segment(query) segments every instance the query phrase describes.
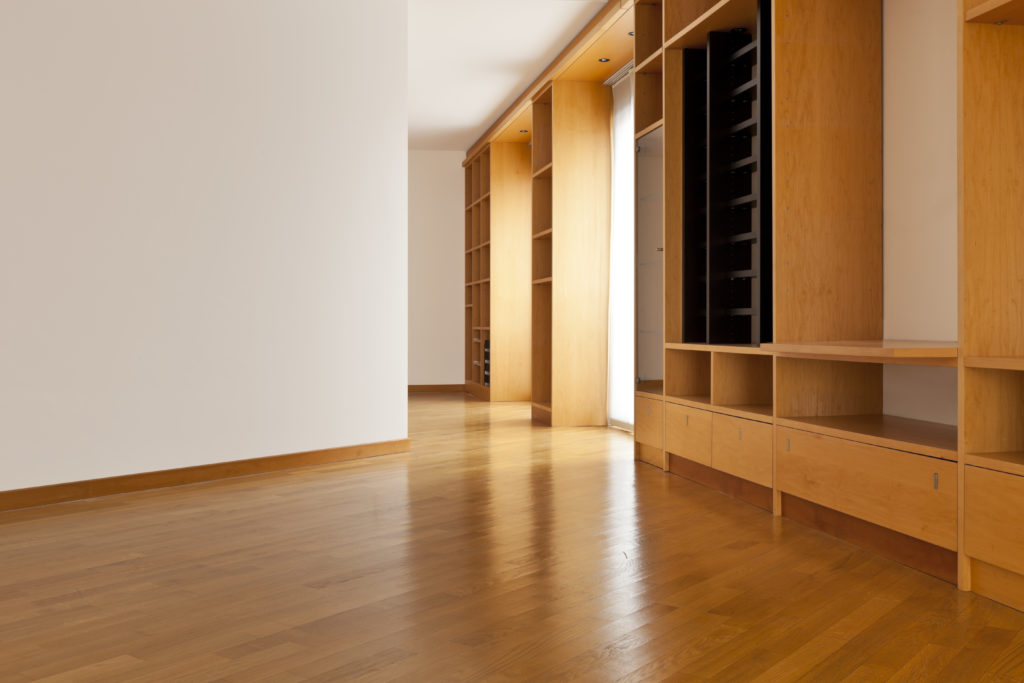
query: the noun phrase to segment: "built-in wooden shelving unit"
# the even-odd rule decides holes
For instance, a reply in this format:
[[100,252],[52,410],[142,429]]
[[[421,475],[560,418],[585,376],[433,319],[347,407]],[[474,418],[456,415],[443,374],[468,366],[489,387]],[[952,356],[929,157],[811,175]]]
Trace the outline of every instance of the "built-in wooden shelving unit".
[[961,24],[961,107],[960,294],[962,363],[960,413],[962,431],[961,588],[971,589],[1024,610],[1024,455],[1024,301],[1019,295],[1024,276],[1024,192],[1024,128],[1020,124],[1024,101],[1024,4],[1021,0],[963,0],[965,13]]
[[466,309],[465,330],[467,391],[484,400],[525,400],[529,398],[530,359],[529,330],[522,322],[528,315],[528,280],[530,265],[530,149],[528,143],[496,141],[466,163]]
[[465,270],[466,292],[466,317],[465,334],[466,356],[466,383],[468,391],[482,398],[489,397],[490,380],[489,376],[490,346],[489,334],[481,332],[481,327],[490,325],[490,284],[489,280],[490,260],[490,151],[486,150],[465,166],[466,204],[466,266]]
[[[598,395],[603,411],[603,355],[604,331],[587,323],[598,302],[574,288],[593,285],[595,254],[577,226],[591,221],[593,206],[605,206],[602,179],[576,173],[605,163],[573,165],[585,156],[580,136],[561,124],[560,108],[572,100],[576,116],[607,106],[570,93],[573,83],[601,83],[624,63],[599,61],[597,51],[627,49],[620,36],[633,32],[635,135],[640,155],[661,149],[661,181],[638,164],[638,266],[660,271],[660,283],[638,292],[638,302],[662,307],[661,321],[645,319],[637,329],[662,338],[655,344],[637,342],[636,458],[730,493],[761,507],[841,533],[853,529],[871,548],[1024,610],[1024,355],[1024,230],[1024,127],[1024,0],[963,0],[959,3],[960,323],[957,342],[885,340],[882,322],[882,3],[841,0],[727,0],[641,0],[610,3],[467,155],[467,351],[470,358],[487,334],[499,349],[498,195],[495,174],[474,173],[471,164],[495,140],[511,131],[528,111],[534,149],[525,176],[529,190],[528,267],[520,278],[531,305],[531,385],[534,417],[555,424],[569,424],[568,411],[588,412],[575,395]],[[958,426],[890,414],[883,391],[887,374],[930,370],[900,365],[957,367]],[[565,312],[581,299],[584,323]],[[603,424],[603,416],[591,411],[581,424]]]
[[554,81],[533,100],[532,197],[532,397],[534,419],[555,426],[603,425],[607,423],[607,337],[609,212],[611,172],[610,140],[611,88],[595,81]]
[[[738,496],[754,504],[805,520],[855,518],[895,557],[920,566],[920,543],[933,547],[923,569],[948,579],[956,577],[959,428],[888,413],[883,391],[888,365],[957,366],[958,342],[885,340],[882,335],[882,91],[882,3],[853,3],[842,0],[665,0],[637,6],[636,132],[639,146],[656,123],[664,140],[663,187],[664,290],[658,298],[664,304],[661,434],[654,434],[652,405],[660,395],[645,390],[641,373],[637,385],[637,458]],[[987,444],[976,452],[1008,468],[1024,445],[1024,428],[1019,443]],[[857,97],[833,97],[838,82]],[[638,163],[638,218],[644,184]]]
[[886,340],[865,340],[860,341],[809,342],[768,344],[761,346],[764,350],[772,352],[781,357],[814,358],[880,363],[907,363],[942,366],[957,366],[958,348],[956,342],[941,342]]

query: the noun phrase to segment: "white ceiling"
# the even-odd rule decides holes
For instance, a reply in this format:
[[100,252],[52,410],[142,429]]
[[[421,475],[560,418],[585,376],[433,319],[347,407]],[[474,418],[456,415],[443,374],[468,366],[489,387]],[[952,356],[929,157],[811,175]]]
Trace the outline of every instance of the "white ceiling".
[[528,86],[565,46],[606,3],[602,0],[408,0],[409,14],[409,148],[423,150],[466,150]]

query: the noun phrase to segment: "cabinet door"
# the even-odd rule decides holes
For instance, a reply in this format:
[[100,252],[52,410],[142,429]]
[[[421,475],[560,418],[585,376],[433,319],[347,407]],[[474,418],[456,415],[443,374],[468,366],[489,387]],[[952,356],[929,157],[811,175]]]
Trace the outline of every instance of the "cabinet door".
[[712,467],[722,471],[770,488],[773,480],[772,453],[772,426],[750,420],[719,414],[714,414],[712,421]]
[[635,441],[658,449],[662,449],[663,439],[663,402],[651,399],[635,397]]
[[779,490],[821,505],[951,550],[957,548],[957,475],[955,463],[939,459],[802,431],[779,427],[776,432],[777,482]]
[[707,466],[711,466],[711,413],[705,411],[669,403],[665,404],[665,450],[673,454]]
[[965,551],[969,556],[1024,575],[1024,511],[1019,503],[1024,499],[1024,477],[968,466],[965,469],[965,530],[964,535]]

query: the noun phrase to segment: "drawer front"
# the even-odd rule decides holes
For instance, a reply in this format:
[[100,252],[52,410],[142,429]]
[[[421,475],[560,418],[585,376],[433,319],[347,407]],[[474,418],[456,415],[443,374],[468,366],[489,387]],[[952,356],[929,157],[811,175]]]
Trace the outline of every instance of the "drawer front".
[[776,474],[778,490],[951,550],[956,550],[957,504],[957,476],[955,463],[938,459],[801,431],[780,427],[776,431]]
[[965,551],[969,556],[1020,574],[1024,574],[1024,508],[1020,505],[1024,498],[1024,477],[968,466],[965,469],[965,524],[964,537]]
[[712,416],[709,412],[670,403],[665,404],[665,450],[673,454],[707,466],[711,466],[711,426]]
[[663,403],[652,399],[635,397],[635,441],[659,449],[663,447]]
[[750,420],[714,413],[712,421],[712,467],[719,470],[770,488],[773,481],[772,426]]

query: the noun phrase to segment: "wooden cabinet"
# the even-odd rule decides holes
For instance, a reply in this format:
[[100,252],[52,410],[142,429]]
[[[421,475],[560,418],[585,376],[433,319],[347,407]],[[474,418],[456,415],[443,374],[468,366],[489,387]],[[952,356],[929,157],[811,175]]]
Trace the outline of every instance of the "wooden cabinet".
[[679,456],[706,466],[711,466],[711,426],[712,416],[710,412],[670,403],[665,403],[665,450],[669,453]]
[[712,447],[711,466],[716,469],[766,487],[771,487],[773,482],[772,439],[772,425],[721,414],[714,414],[712,418]]
[[647,445],[660,450],[663,445],[663,403],[654,399],[636,397],[635,402],[635,440],[639,443]]
[[1024,477],[968,466],[965,470],[965,552],[971,557],[1024,575],[1024,508],[1020,505],[1024,498]]
[[776,487],[783,492],[954,551],[957,546],[957,469],[955,463],[939,459],[778,426],[776,430]]

